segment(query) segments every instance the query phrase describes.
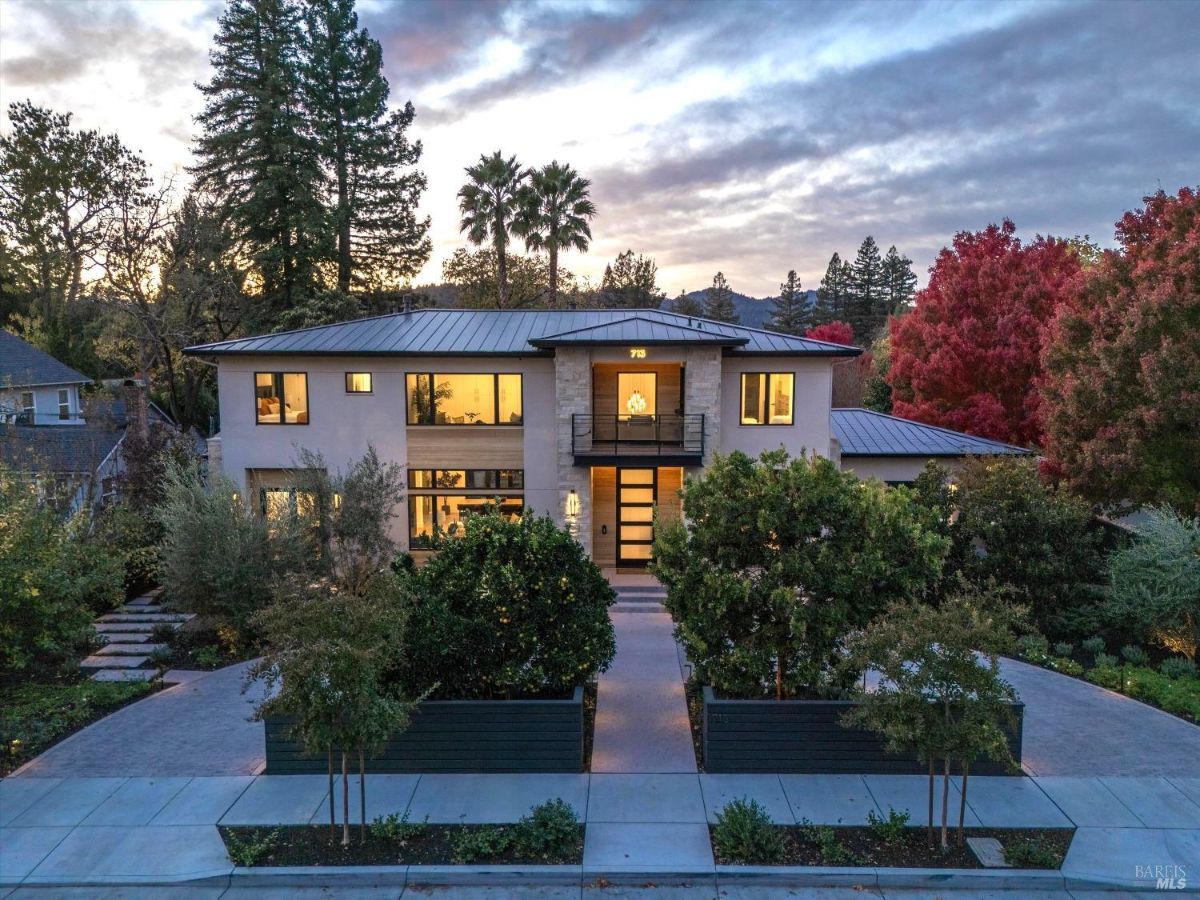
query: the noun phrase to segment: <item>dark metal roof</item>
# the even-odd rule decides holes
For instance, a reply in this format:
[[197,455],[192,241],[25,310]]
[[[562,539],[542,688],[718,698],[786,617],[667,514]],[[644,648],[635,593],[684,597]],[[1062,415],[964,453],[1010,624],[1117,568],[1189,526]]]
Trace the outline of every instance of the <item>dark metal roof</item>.
[[62,384],[91,384],[90,379],[19,337],[0,328],[0,388],[15,388]]
[[[486,355],[490,356],[551,355],[535,342],[569,333],[598,328],[599,340],[583,340],[578,343],[602,343],[614,341],[612,327],[651,328],[670,338],[659,343],[714,343],[728,346],[733,354],[856,356],[861,349],[650,309],[612,310],[513,310],[435,309],[431,308],[281,333],[256,336],[187,348],[188,353],[213,356],[233,354],[375,355]],[[626,324],[639,319],[645,324]]]
[[836,408],[831,411],[832,430],[840,445],[842,457],[873,456],[953,457],[973,455],[1024,454],[1031,452],[1016,446],[892,416],[863,408]]
[[564,345],[595,345],[636,343],[648,345],[711,344],[723,346],[741,346],[749,343],[749,337],[742,335],[729,335],[669,322],[658,321],[642,316],[634,316],[610,322],[581,328],[554,335],[550,335],[531,339],[530,343],[537,347],[550,347]]

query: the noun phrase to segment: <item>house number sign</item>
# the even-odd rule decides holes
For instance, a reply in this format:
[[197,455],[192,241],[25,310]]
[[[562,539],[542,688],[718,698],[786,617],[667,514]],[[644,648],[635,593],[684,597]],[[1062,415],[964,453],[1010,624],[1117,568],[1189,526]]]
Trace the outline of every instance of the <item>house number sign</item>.
[[630,358],[635,359],[646,359],[646,348],[632,347],[629,351]]

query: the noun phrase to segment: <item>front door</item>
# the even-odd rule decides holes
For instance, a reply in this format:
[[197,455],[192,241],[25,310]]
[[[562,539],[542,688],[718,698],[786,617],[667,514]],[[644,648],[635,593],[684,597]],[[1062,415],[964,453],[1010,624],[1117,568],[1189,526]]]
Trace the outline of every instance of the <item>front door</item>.
[[652,468],[617,468],[617,567],[644,567],[651,558],[653,539],[653,516],[656,497],[656,470]]

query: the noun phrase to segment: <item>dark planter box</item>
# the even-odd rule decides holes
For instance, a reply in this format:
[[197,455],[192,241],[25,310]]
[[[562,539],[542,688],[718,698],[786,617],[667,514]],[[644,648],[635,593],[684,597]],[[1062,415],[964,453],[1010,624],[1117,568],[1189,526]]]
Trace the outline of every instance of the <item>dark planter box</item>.
[[[926,774],[929,769],[914,758],[886,752],[883,740],[873,732],[843,727],[840,716],[855,705],[853,701],[717,699],[710,687],[703,687],[703,752],[706,772],[754,772],[825,774]],[[1015,727],[1009,731],[1009,747],[1014,759],[1020,764],[1024,703],[1014,703]],[[972,764],[971,773],[982,775],[1014,774],[998,763],[981,759]]]
[[[441,700],[421,702],[407,730],[390,738],[381,753],[366,761],[369,773],[395,773],[580,772],[583,768],[583,740],[584,734],[583,687],[577,687],[569,700]],[[326,772],[327,758],[304,754],[301,744],[289,735],[290,719],[266,719],[266,774],[309,774]],[[351,758],[351,769],[357,771],[357,758]]]

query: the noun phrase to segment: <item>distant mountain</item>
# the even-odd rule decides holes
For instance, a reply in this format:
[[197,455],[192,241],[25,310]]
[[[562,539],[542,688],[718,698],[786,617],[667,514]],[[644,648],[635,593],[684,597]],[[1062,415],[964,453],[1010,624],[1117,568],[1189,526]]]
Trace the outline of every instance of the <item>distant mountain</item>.
[[[756,328],[764,328],[772,310],[773,297],[761,298],[756,298],[734,292],[733,297],[734,305],[741,325]],[[687,292],[686,296],[703,304],[706,297],[706,289]],[[815,305],[816,299],[816,290],[807,290],[807,302],[809,306]],[[664,310],[670,310],[674,302],[669,300],[662,305]]]

